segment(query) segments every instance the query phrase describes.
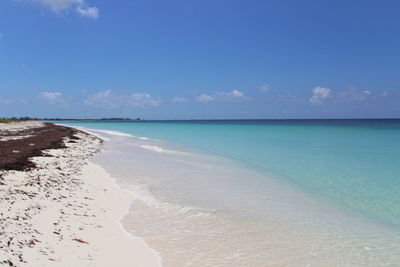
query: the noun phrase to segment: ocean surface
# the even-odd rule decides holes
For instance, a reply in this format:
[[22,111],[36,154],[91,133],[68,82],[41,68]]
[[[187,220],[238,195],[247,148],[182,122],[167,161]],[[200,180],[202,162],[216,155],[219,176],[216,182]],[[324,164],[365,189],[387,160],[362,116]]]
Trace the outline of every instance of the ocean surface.
[[125,228],[143,239],[161,254],[165,266],[400,266],[400,120],[230,120],[226,121],[203,121],[59,122],[68,125],[82,127],[106,138],[104,150],[93,159],[100,164],[114,177],[121,186],[133,192],[136,198],[123,222]]

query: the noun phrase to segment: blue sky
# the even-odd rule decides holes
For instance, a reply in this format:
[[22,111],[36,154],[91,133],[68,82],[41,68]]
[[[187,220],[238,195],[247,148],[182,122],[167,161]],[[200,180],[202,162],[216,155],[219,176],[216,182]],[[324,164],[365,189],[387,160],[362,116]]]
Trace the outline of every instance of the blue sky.
[[0,0],[0,116],[23,116],[92,118],[105,117],[142,117],[146,119],[287,118],[361,118],[400,117],[400,2],[396,0],[346,0],[250,0],[8,0]]

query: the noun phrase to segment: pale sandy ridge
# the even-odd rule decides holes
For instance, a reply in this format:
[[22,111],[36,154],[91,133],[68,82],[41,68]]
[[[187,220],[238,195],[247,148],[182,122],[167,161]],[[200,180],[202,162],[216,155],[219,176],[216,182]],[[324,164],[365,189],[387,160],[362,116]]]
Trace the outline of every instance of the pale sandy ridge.
[[66,143],[68,148],[45,151],[51,157],[37,157],[33,159],[38,168],[27,172],[3,171],[4,185],[0,185],[0,265],[9,266],[137,266],[161,266],[161,261],[157,253],[146,245],[143,240],[128,234],[121,226],[119,220],[126,214],[133,197],[130,193],[121,189],[105,171],[99,166],[90,162],[88,158],[97,152],[100,144],[100,139],[83,133],[79,133],[77,143]]
[[4,123],[0,123],[0,132],[2,133],[0,136],[0,141],[16,140],[19,139],[25,138],[31,136],[29,130],[35,128],[40,128],[44,126],[44,124],[39,122],[29,121],[25,121],[23,122],[16,122]]

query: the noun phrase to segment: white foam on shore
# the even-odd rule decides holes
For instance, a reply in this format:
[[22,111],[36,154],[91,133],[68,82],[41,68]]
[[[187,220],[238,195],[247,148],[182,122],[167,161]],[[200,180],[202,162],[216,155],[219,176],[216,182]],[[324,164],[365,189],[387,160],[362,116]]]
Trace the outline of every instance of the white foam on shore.
[[141,148],[153,151],[160,153],[163,153],[164,151],[162,147],[153,145],[140,145]]
[[[138,138],[140,140],[147,141],[151,140],[149,138],[141,136],[135,136],[130,134],[112,130],[92,129],[87,128],[79,126],[68,125],[64,124],[56,124],[62,126],[75,128],[79,130],[95,136],[105,141],[109,141],[110,139],[101,134],[105,134],[113,136],[128,137]],[[160,149],[156,148],[155,149],[155,150],[160,151]],[[145,148],[149,148],[151,146],[149,146]]]
[[99,130],[97,129],[92,131],[103,133],[110,135],[116,136],[127,137],[135,137],[135,136],[130,134],[124,133],[118,131],[108,130]]
[[[145,141],[149,141],[150,139],[146,137],[139,137],[129,134],[111,130],[106,130],[90,129],[78,126],[75,126],[63,125],[61,126],[72,127],[82,131],[95,136],[105,141],[110,141],[110,138],[106,137],[103,135],[101,135],[101,133],[114,136],[125,137],[137,138],[137,139]],[[179,151],[171,150],[164,149],[163,147],[155,145],[141,144],[140,147],[144,149],[159,153],[172,154],[187,154],[189,153]]]
[[184,155],[189,155],[190,153],[180,151],[164,149],[163,147],[155,145],[140,145],[141,148],[152,151],[159,153],[167,154]]

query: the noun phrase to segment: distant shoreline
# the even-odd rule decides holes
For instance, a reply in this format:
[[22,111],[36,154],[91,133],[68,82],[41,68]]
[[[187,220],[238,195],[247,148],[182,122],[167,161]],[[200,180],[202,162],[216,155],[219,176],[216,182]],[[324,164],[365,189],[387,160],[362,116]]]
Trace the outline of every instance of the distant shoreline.
[[145,119],[139,118],[135,119],[119,118],[112,118],[94,119],[60,118],[28,118],[30,119],[22,118],[0,118],[0,123],[4,123],[24,121],[41,122],[54,122],[65,121],[88,122],[192,122],[227,122],[231,121],[233,122],[237,121],[260,122],[319,122],[317,121],[323,122],[346,121],[350,122],[355,121],[399,121],[400,118],[306,118],[274,119],[225,119],[221,118],[211,119]]

